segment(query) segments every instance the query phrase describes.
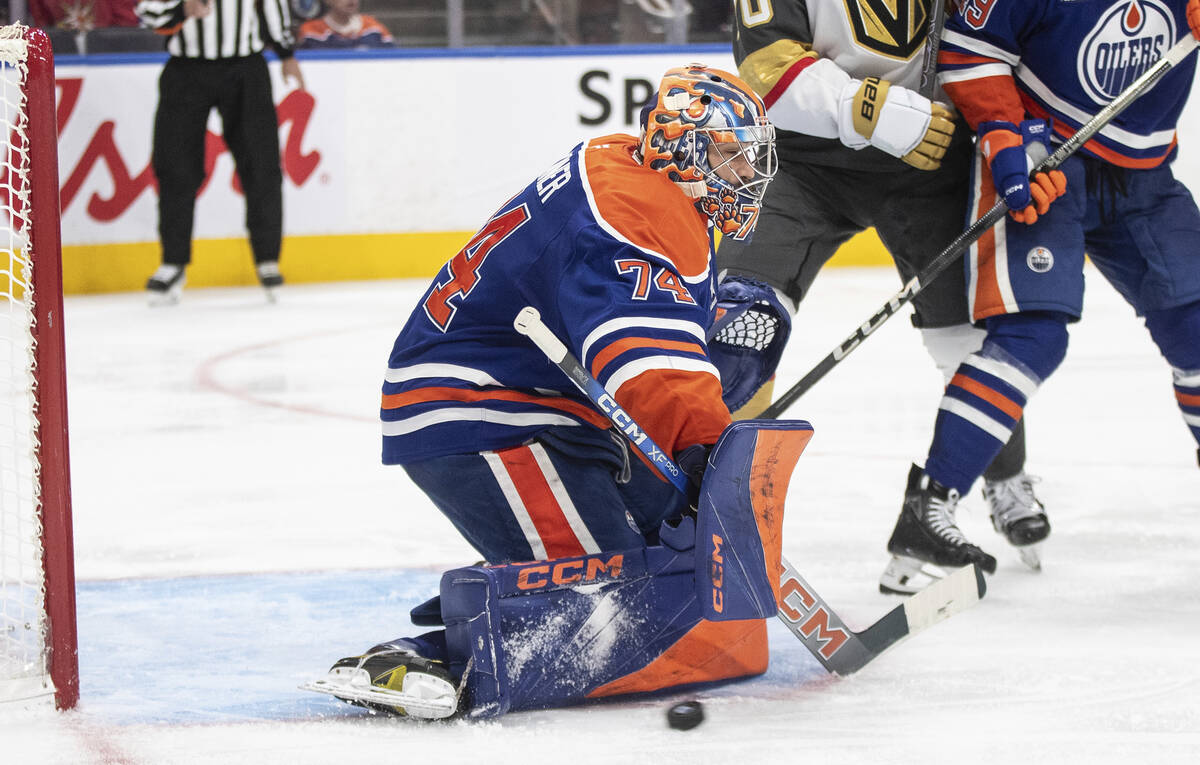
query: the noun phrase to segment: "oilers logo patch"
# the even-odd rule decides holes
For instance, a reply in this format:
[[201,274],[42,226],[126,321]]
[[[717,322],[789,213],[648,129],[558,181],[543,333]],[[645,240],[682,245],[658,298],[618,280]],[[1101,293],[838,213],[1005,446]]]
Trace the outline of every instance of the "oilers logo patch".
[[1176,39],[1175,19],[1173,13],[1162,0],[1130,0],[1115,5],[1096,22],[1093,28],[1083,39],[1077,59],[1078,78],[1085,91],[1097,104],[1106,105],[1158,60]]
[[1040,274],[1049,272],[1052,268],[1054,264],[1054,257],[1051,251],[1044,247],[1038,246],[1030,250],[1026,258],[1028,268],[1032,271]]

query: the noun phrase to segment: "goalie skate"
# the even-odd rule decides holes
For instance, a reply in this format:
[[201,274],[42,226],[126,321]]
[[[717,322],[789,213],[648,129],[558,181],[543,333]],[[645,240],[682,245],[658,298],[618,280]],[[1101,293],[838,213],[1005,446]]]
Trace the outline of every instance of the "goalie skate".
[[325,677],[301,685],[300,689],[329,694],[346,702],[374,710],[420,719],[444,719],[454,716],[459,709],[460,691],[441,663],[423,658],[410,651],[401,649],[379,651],[338,660]]

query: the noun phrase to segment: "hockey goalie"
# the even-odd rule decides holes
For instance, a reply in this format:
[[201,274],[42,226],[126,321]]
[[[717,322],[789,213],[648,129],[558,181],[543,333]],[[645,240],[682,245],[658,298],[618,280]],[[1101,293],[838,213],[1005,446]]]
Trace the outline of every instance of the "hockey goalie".
[[[642,110],[640,136],[612,135],[583,142],[509,200],[441,270],[400,333],[392,349],[382,395],[383,462],[401,466],[486,562],[444,573],[438,595],[412,611],[412,622],[428,632],[391,640],[335,663],[326,676],[306,686],[356,704],[418,718],[479,717],[760,674],[769,663],[765,619],[777,613],[783,504],[792,470],[812,431],[806,422],[730,421],[729,406],[750,398],[786,342],[790,318],[770,288],[746,279],[715,288],[714,237],[749,238],[766,188],[775,171],[774,133],[759,97],[734,75],[696,64],[668,70],[654,99]],[[521,306],[531,306],[632,420],[617,427],[512,325]],[[639,428],[674,459],[689,479],[690,497],[679,493],[630,442]],[[753,313],[772,328],[754,343],[708,338],[717,316]]]

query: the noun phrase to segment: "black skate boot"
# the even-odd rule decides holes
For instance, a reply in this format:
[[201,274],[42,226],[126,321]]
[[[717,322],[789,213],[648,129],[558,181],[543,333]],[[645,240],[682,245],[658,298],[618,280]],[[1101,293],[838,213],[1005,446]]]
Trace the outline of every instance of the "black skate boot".
[[186,279],[185,267],[172,264],[162,264],[149,278],[146,284],[150,305],[155,306],[173,305],[179,302]]
[[956,525],[955,512],[959,496],[957,491],[941,485],[927,476],[922,469],[914,465],[910,471],[903,506],[887,548],[893,556],[880,580],[880,592],[894,594],[908,594],[916,592],[944,575],[935,567],[944,566],[957,568],[974,563],[987,573],[995,573],[996,559],[968,541]]
[[1051,529],[1045,509],[1034,493],[1033,486],[1035,479],[1022,472],[1010,478],[998,481],[987,481],[982,493],[990,506],[992,524],[996,531],[1004,536],[1017,550],[1023,562],[1035,570],[1041,570],[1039,545],[1049,536]]
[[329,694],[349,703],[375,711],[421,719],[443,719],[453,716],[460,711],[461,696],[458,685],[442,661],[421,656],[405,639],[373,647],[363,655],[344,658],[335,663],[324,678],[305,684],[300,688]]
[[283,277],[279,269],[278,261],[264,261],[256,265],[256,273],[259,280],[265,291],[269,302],[276,302],[276,290],[283,285],[284,281]]

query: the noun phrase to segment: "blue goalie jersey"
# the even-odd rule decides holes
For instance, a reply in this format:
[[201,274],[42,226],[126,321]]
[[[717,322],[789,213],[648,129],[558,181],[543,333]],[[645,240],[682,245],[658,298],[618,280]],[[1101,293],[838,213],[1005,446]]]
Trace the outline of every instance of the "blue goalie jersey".
[[644,168],[633,159],[634,137],[618,134],[583,143],[506,203],[438,273],[396,340],[389,361],[382,395],[383,462],[400,465],[440,456],[506,448],[520,444],[553,426],[607,429],[610,423],[530,341],[514,329],[513,320],[524,306],[536,307],[549,327],[662,448],[674,451],[695,443],[713,443],[731,419],[721,399],[720,376],[708,357],[705,334],[713,315],[715,281],[709,224],[686,195],[660,173]]

